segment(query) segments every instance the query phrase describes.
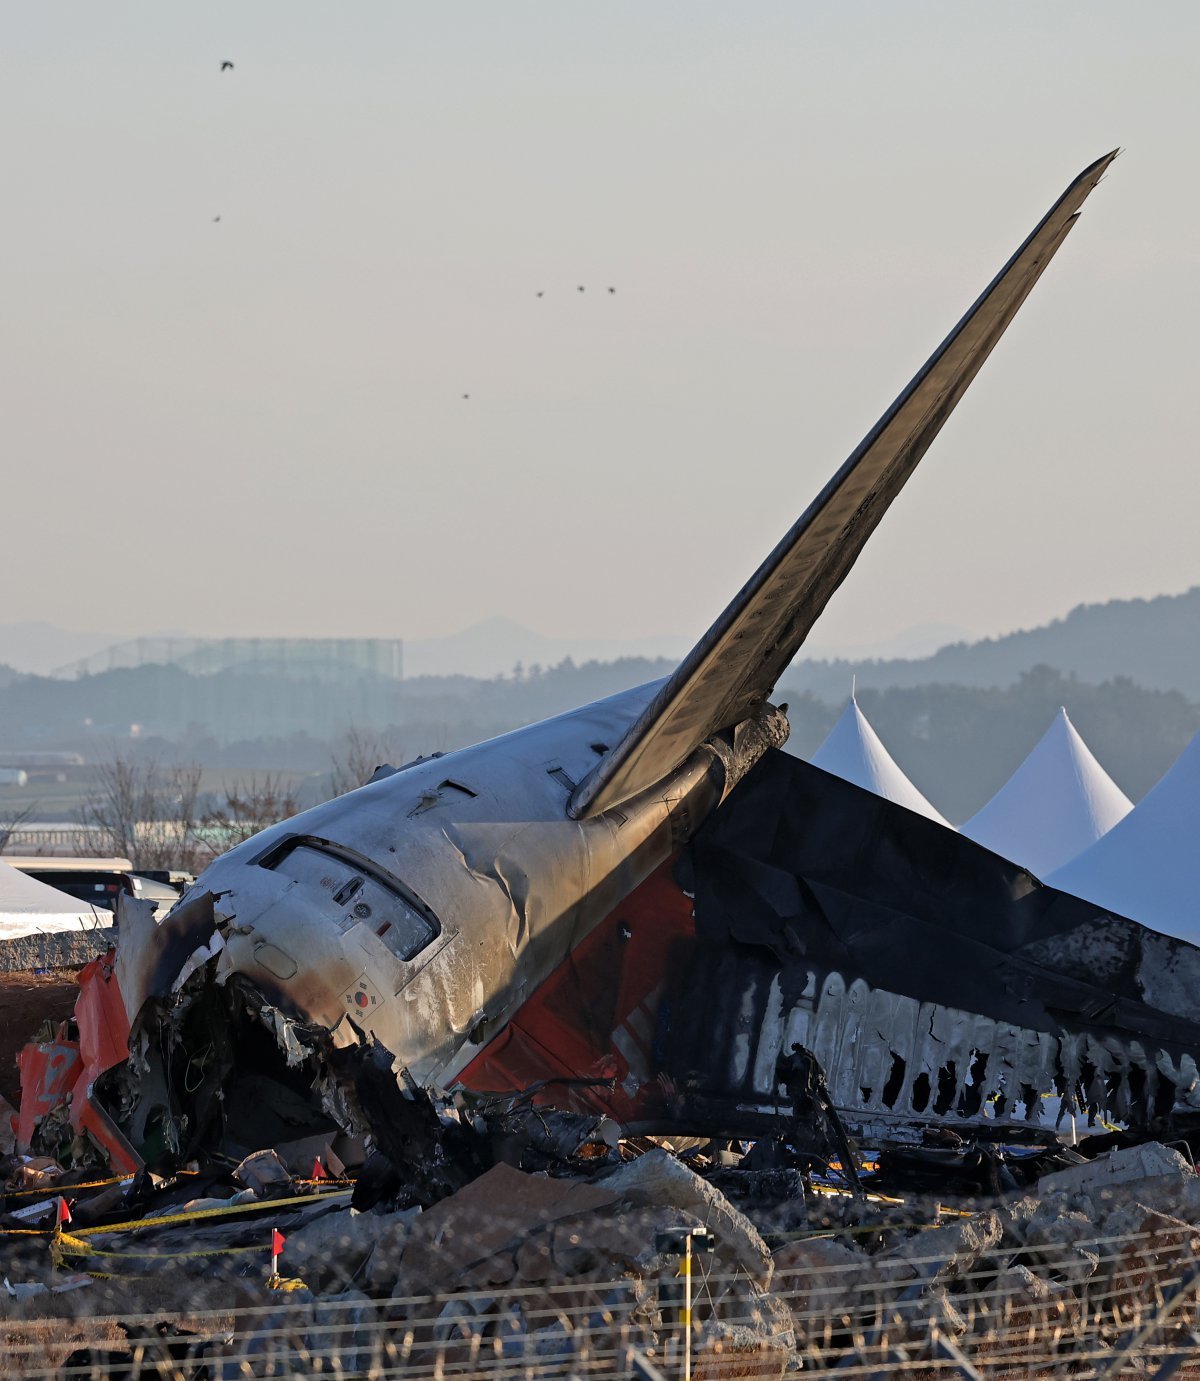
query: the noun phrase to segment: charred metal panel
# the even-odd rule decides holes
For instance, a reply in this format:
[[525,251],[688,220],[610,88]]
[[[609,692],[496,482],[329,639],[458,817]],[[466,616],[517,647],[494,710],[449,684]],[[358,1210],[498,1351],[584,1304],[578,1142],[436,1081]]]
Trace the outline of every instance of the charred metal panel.
[[770,752],[705,826],[681,862],[683,886],[694,893],[698,942],[665,1012],[665,1068],[672,1077],[706,1093],[768,1103],[777,1096],[776,1063],[796,1044],[817,1054],[839,1107],[871,1117],[974,1117],[985,1110],[1039,1120],[1041,1094],[1062,1094],[1062,1105],[1145,1123],[1178,1100],[1200,1105],[1196,1063],[1200,1034],[1193,995],[1200,991],[1200,950],[1045,886],[1030,874],[952,831],[783,753]]
[[671,1122],[669,1081],[662,1077],[662,1054],[658,1042],[661,997],[667,978],[689,962],[696,946],[691,900],[678,889],[669,863],[662,866],[611,913],[542,984],[504,1029],[462,1072],[458,1081],[475,1092],[513,1092],[541,1084],[536,1103],[606,1114],[628,1128]]

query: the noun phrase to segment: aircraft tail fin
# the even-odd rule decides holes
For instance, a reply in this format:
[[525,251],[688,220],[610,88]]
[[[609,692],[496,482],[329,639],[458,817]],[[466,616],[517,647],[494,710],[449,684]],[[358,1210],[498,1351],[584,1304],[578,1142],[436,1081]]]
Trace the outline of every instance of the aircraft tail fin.
[[910,475],[1074,224],[1081,205],[1116,156],[1116,150],[1093,163],[1076,178],[878,422],[667,681],[625,736],[575,789],[567,807],[575,819],[594,815],[627,799],[667,776],[709,737],[746,719],[765,701],[883,515]]

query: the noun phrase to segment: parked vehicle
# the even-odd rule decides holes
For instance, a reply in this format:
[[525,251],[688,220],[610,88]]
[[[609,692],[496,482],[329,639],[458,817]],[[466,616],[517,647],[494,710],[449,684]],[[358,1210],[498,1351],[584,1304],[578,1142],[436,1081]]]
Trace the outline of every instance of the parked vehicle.
[[178,899],[184,885],[192,879],[188,874],[159,870],[135,871],[129,859],[120,857],[100,858],[19,857],[5,855],[5,861],[28,875],[80,900],[115,911],[119,893],[154,902],[156,919],[162,919]]

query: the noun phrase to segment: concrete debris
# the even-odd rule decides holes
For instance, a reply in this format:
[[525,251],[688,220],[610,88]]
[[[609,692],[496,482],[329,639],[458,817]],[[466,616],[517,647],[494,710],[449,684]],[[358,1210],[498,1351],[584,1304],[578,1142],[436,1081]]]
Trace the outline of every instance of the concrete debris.
[[732,1378],[751,1378],[755,1381],[777,1381],[787,1370],[792,1354],[782,1342],[764,1337],[756,1327],[719,1325],[706,1330],[694,1358],[693,1375],[697,1381],[728,1381]]
[[1116,1254],[1107,1264],[1107,1280],[1113,1311],[1132,1317],[1143,1299],[1154,1297],[1166,1289],[1177,1274],[1180,1261],[1195,1260],[1200,1252],[1200,1227],[1139,1203],[1132,1203],[1113,1213],[1106,1224],[1106,1234],[1116,1245]]
[[373,1234],[373,1243],[364,1265],[363,1276],[365,1287],[375,1294],[389,1293],[399,1275],[399,1265],[414,1223],[422,1211],[418,1205],[409,1209],[377,1214],[354,1214],[349,1227],[355,1231],[365,1230],[368,1235]]
[[448,1288],[482,1266],[507,1248],[516,1249],[533,1234],[543,1232],[549,1224],[614,1204],[620,1195],[606,1187],[523,1172],[501,1163],[449,1198],[442,1201],[414,1220],[400,1259],[400,1277],[414,1295],[432,1289]]
[[338,1356],[343,1374],[364,1375],[369,1373],[374,1337],[369,1324],[374,1315],[370,1297],[360,1290],[349,1289],[314,1302],[312,1310],[312,1324],[305,1337],[306,1348],[313,1357]]
[[[718,1237],[715,1255],[695,1262],[693,1376],[779,1378],[797,1369],[824,1372],[850,1338],[927,1357],[932,1329],[969,1352],[979,1340],[1005,1330],[1036,1336],[1065,1361],[1080,1330],[1100,1328],[1107,1348],[1127,1332],[1148,1299],[1166,1296],[1185,1262],[1200,1261],[1200,1200],[1193,1171],[1161,1146],[1142,1156],[1106,1152],[1049,1196],[1029,1195],[946,1212],[937,1202],[813,1194],[807,1208],[812,1226],[785,1235],[761,1231],[712,1184],[660,1147],[612,1170],[529,1173],[501,1163],[429,1208],[351,1210],[346,1189],[298,1202],[295,1195],[230,1205],[234,1217],[136,1236],[128,1227],[101,1240],[111,1258],[141,1272],[157,1250],[208,1255],[220,1250],[248,1251],[225,1278],[225,1301],[259,1304],[253,1330],[239,1338],[240,1355],[267,1367],[273,1337],[294,1335],[313,1356],[336,1355],[347,1374],[368,1373],[387,1338],[437,1350],[448,1370],[493,1358],[510,1365],[574,1367],[585,1348],[618,1327],[671,1375],[678,1371],[678,1259],[658,1251],[664,1235],[706,1229]],[[0,1301],[12,1337],[30,1316],[92,1317],[113,1309],[112,1281],[59,1298],[51,1292],[66,1282],[22,1259]],[[287,1237],[281,1269],[308,1287],[285,1297],[265,1291],[265,1244],[275,1226]],[[1094,1191],[1104,1208],[1096,1215],[1079,1207]],[[161,1186],[150,1203],[157,1213],[166,1194],[186,1192]],[[178,1283],[174,1306],[181,1316],[190,1303]]]
[[969,1274],[983,1255],[999,1243],[1004,1228],[998,1212],[989,1211],[920,1232],[879,1258],[878,1265],[895,1270],[893,1278],[902,1280],[906,1267],[912,1280],[922,1276],[932,1277],[944,1283]]
[[1180,1152],[1156,1142],[1148,1142],[1140,1145],[1114,1150],[1104,1156],[1043,1177],[1037,1187],[1042,1196],[1085,1194],[1092,1198],[1106,1199],[1138,1182],[1163,1181],[1162,1187],[1178,1183],[1180,1176],[1191,1175],[1192,1168]]
[[773,1268],[771,1253],[761,1235],[748,1218],[740,1212],[716,1189],[663,1149],[651,1151],[608,1175],[600,1183],[634,1205],[662,1207],[670,1206],[692,1214],[715,1233],[719,1243],[756,1282],[765,1288],[769,1284]]
[[380,1214],[376,1213],[356,1214],[349,1207],[339,1206],[288,1232],[284,1257],[289,1272],[303,1279],[312,1289],[322,1291],[343,1289],[352,1283],[361,1283],[368,1272],[369,1262],[382,1243],[390,1250],[398,1234],[402,1242],[411,1213]]
[[239,1204],[257,1201],[258,1195],[254,1189],[247,1188],[229,1196],[211,1196],[186,1201],[181,1207],[181,1212],[187,1214],[198,1214],[211,1209],[228,1208]]
[[808,1313],[823,1312],[845,1297],[856,1294],[877,1277],[878,1273],[872,1258],[864,1251],[831,1238],[810,1238],[789,1242],[773,1252],[774,1267],[773,1286],[776,1294],[793,1302],[798,1310]]
[[1072,1331],[1078,1326],[1082,1312],[1082,1303],[1075,1291],[1068,1285],[1036,1274],[1025,1265],[1014,1263],[1005,1267],[997,1273],[984,1305],[997,1326],[1032,1332],[1053,1331]]

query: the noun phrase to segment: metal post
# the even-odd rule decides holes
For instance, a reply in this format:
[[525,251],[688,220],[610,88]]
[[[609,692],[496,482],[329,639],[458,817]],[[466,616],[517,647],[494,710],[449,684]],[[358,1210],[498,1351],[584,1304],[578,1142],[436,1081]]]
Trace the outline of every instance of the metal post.
[[[675,1277],[683,1282],[682,1302],[678,1310],[678,1320],[682,1355],[681,1381],[691,1381],[692,1373],[693,1260],[697,1251],[713,1253],[716,1238],[705,1226],[686,1230],[675,1229],[656,1234],[655,1246],[658,1254],[678,1256],[680,1263]],[[660,1286],[660,1302],[679,1305],[679,1297],[672,1287],[663,1282]]]
[[692,1360],[692,1234],[690,1230],[685,1234],[683,1265],[684,1287],[684,1302],[682,1314],[683,1338],[683,1381],[691,1381]]

